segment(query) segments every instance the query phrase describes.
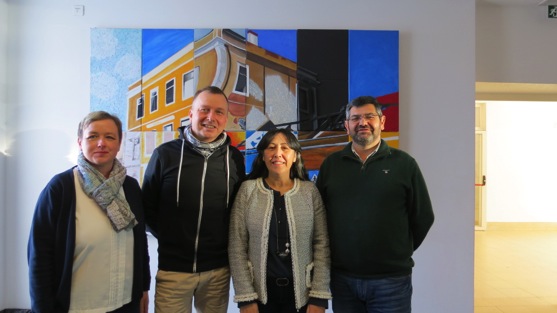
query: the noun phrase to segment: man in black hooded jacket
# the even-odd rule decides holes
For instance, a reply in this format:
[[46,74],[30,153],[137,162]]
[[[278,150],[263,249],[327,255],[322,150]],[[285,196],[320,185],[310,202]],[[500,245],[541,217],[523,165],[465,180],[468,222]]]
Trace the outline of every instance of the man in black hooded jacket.
[[227,312],[230,283],[227,249],[230,208],[237,190],[245,175],[244,158],[239,150],[230,145],[230,139],[224,130],[228,116],[228,99],[219,87],[210,86],[200,90],[195,94],[190,112],[191,125],[179,128],[180,138],[163,144],[154,150],[146,170],[142,187],[147,227],[158,240],[158,270],[156,278],[155,301],[155,312],[192,312],[192,301],[198,312]]

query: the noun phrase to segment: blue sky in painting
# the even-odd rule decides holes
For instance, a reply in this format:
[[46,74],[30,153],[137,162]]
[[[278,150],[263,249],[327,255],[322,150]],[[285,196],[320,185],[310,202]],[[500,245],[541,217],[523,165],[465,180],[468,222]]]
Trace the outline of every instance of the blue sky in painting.
[[277,30],[255,29],[250,30],[258,34],[259,41],[258,39],[259,46],[269,51],[273,52],[286,58],[294,62],[297,62],[297,30]]
[[[142,42],[143,58],[142,70],[143,74],[147,73],[194,40],[200,39],[213,29],[142,29],[143,43]],[[293,61],[297,61],[297,53],[296,30],[275,30],[253,29],[253,31],[258,34],[259,40],[259,46]],[[246,29],[230,29],[244,37],[246,36]]]
[[398,31],[372,31],[350,30],[349,33],[349,98],[351,99],[363,95],[373,95],[378,97],[399,91],[399,35]]
[[142,70],[143,76],[149,72],[164,61],[173,55],[188,44],[192,42],[194,37],[194,29],[142,29],[142,39],[143,58]]

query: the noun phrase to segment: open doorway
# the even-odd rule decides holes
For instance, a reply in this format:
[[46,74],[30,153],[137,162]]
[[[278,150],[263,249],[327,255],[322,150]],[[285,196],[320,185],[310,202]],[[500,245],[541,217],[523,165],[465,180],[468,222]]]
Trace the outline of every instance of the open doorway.
[[557,154],[556,138],[557,134],[557,84],[480,83],[476,83],[476,182],[476,229],[489,229],[490,225],[508,223],[557,223],[557,203],[554,198],[557,175],[557,162],[554,161]]
[[553,200],[557,189],[557,163],[555,159],[557,151],[557,85],[476,83],[476,170],[476,230],[475,234],[474,271],[474,312],[557,312],[557,302],[554,296],[557,290],[553,268],[557,260],[557,201]]

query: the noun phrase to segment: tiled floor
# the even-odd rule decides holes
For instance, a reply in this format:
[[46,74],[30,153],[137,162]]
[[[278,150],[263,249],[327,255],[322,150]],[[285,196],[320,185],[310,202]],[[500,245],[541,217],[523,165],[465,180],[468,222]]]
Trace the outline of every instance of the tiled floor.
[[497,229],[491,230],[488,226],[488,231],[475,231],[475,286],[474,290],[475,306],[474,313],[557,313],[557,228],[543,229],[502,230]]

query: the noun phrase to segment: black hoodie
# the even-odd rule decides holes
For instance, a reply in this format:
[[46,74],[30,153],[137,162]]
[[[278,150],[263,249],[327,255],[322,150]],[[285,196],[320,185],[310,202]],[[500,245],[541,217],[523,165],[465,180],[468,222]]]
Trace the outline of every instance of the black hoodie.
[[183,129],[180,129],[180,138],[163,144],[155,149],[146,168],[142,187],[146,222],[148,229],[158,240],[159,270],[193,273],[207,271],[228,265],[227,248],[230,210],[236,193],[245,176],[245,166],[243,156],[239,150],[230,145],[230,138],[207,158],[197,151],[194,147],[183,135]]

